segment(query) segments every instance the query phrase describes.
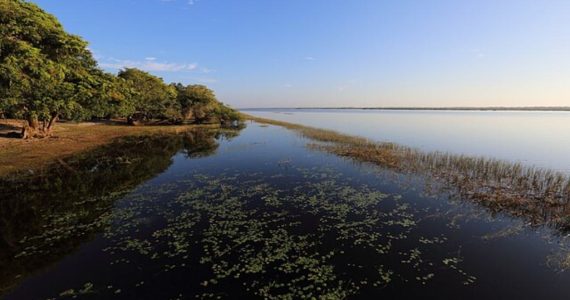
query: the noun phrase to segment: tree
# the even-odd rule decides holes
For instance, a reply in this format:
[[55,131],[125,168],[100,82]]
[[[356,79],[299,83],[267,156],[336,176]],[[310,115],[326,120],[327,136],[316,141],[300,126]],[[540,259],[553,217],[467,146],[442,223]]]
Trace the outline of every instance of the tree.
[[132,113],[127,117],[130,124],[140,121],[147,121],[154,118],[176,120],[180,119],[180,109],[176,100],[176,90],[173,86],[165,84],[162,79],[140,70],[132,68],[128,68],[119,72],[118,77],[124,79],[131,91],[132,97],[131,102],[132,108]]
[[93,89],[94,80],[92,76],[96,68],[96,63],[87,47],[87,43],[77,36],[66,33],[55,17],[45,12],[35,5],[21,0],[0,0],[0,92],[1,108],[27,121],[22,133],[23,137],[41,136],[50,134],[55,123],[60,117],[77,118],[85,115],[82,103]]
[[184,86],[178,83],[176,86],[178,92],[177,99],[180,104],[182,114],[185,119],[191,119],[198,123],[202,123],[211,119],[214,115],[214,113],[218,108],[220,104],[217,100],[213,91],[204,85],[192,85]]
[[89,108],[87,117],[98,119],[109,119],[113,117],[123,117],[133,115],[135,108],[133,102],[133,91],[130,89],[129,84],[126,80],[109,73],[99,71],[93,76],[96,78],[93,93],[89,94],[84,101],[84,105]]
[[177,91],[177,99],[181,109],[181,113],[184,119],[190,120],[190,119],[197,123],[202,123],[208,121],[218,121],[222,123],[239,120],[241,119],[240,113],[218,101],[213,91],[204,85],[191,85],[185,86],[179,83],[173,85]]
[[242,117],[239,112],[231,108],[220,102],[218,106],[216,107],[214,112],[215,114],[219,119],[221,123],[225,123],[235,121],[241,121]]
[[129,123],[159,119],[177,122],[183,119],[192,119],[196,124],[217,119],[222,122],[239,118],[239,113],[217,101],[213,91],[202,85],[165,84],[162,79],[137,69],[126,69],[119,72],[118,76],[107,73],[98,68],[96,63],[84,40],[77,36],[66,33],[55,17],[45,12],[35,5],[23,0],[0,0],[0,115],[24,119],[25,125],[22,134],[24,138],[50,135],[53,128],[59,118],[82,120],[93,118],[127,117]]

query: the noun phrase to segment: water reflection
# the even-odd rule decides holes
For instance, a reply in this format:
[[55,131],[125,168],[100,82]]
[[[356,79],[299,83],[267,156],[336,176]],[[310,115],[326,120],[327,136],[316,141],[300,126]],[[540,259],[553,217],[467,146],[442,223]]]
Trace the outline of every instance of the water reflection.
[[324,110],[282,109],[246,111],[246,113],[256,116],[338,131],[347,134],[366,137],[376,141],[385,141],[413,147],[425,151],[448,151],[452,153],[495,158],[564,172],[570,174],[570,121],[570,112],[507,112],[447,111],[390,111],[368,110],[342,110],[328,109]]
[[171,135],[126,137],[92,151],[66,159],[59,160],[49,167],[37,173],[22,173],[0,180],[0,260],[0,294],[13,287],[29,274],[37,271],[51,264],[75,249],[105,225],[115,201],[138,185],[163,172],[172,164],[172,157],[181,150],[187,158],[203,157],[214,154],[219,146],[218,140],[234,138],[240,133],[238,129],[229,130],[195,129],[176,135]]
[[[252,125],[233,141],[225,142],[232,135],[200,132],[180,136],[165,159],[170,166],[158,176],[125,193],[117,192],[112,198],[102,194],[96,204],[85,198],[70,202],[69,208],[60,213],[55,209],[36,218],[48,226],[11,240],[24,242],[13,252],[17,262],[6,262],[21,267],[18,273],[28,278],[14,280],[15,272],[5,275],[16,287],[5,295],[8,299],[124,298],[129,299],[186,299],[190,298],[287,299],[307,298],[338,299],[346,298],[451,299],[530,299],[535,298],[564,299],[570,291],[569,274],[559,273],[544,265],[564,258],[556,253],[557,245],[545,242],[541,232],[528,229],[515,218],[490,215],[466,201],[449,202],[426,191],[421,178],[366,164],[353,164],[336,156],[307,149],[307,140],[280,127]],[[51,244],[58,245],[58,239],[78,241],[77,246],[53,256]],[[168,143],[163,140],[146,150],[162,153]],[[137,157],[116,158],[121,162],[138,162]],[[44,265],[32,267],[25,261],[43,261]],[[91,204],[98,213],[81,208]],[[83,214],[90,214],[94,219],[80,219]],[[62,199],[74,194],[61,193]],[[77,168],[73,163],[65,161],[73,169]]]

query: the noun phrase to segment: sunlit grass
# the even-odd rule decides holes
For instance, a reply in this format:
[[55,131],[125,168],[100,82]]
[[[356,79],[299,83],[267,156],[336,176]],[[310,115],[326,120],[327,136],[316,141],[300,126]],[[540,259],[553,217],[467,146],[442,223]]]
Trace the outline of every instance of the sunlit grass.
[[[219,125],[183,125],[161,126],[130,126],[120,123],[58,123],[52,137],[44,139],[28,140],[14,138],[0,137],[0,178],[15,172],[35,170],[45,167],[55,160],[65,158],[69,156],[88,151],[109,143],[118,138],[126,136],[144,136],[162,134],[182,133],[191,129],[202,128],[219,128]],[[15,127],[18,133],[23,122],[14,120],[2,121],[0,125]]]

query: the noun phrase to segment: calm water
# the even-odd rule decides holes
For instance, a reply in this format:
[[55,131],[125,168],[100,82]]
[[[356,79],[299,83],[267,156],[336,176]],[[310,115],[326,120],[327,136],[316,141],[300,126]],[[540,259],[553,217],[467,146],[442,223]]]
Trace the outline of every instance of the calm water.
[[543,167],[570,173],[570,112],[498,112],[456,111],[391,111],[369,110],[308,110],[281,109],[277,110],[252,110],[244,112],[257,116],[339,131],[345,133],[362,136],[379,141],[387,141],[418,148],[428,151],[447,151],[460,154],[491,157]]
[[107,299],[286,298],[367,299],[371,298],[426,299],[567,299],[570,292],[570,273],[562,271],[568,264],[570,245],[562,233],[543,228],[528,228],[525,213],[514,217],[437,192],[437,186],[421,178],[350,161],[306,148],[307,140],[283,128],[252,123],[242,131],[192,131],[176,136],[130,138],[65,161],[40,173],[0,182],[0,293],[7,299]]

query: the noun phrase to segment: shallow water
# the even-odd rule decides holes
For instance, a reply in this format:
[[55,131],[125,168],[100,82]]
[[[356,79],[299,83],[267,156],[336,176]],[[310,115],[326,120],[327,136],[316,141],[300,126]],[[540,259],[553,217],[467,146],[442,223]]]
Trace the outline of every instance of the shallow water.
[[335,130],[349,134],[362,136],[379,141],[393,142],[429,151],[448,151],[454,153],[497,158],[560,171],[570,174],[570,118],[570,112],[478,111],[402,111],[317,109],[313,110],[293,109],[270,109],[266,110],[248,110],[244,112],[261,117],[291,122],[315,127]]
[[0,289],[7,299],[115,298],[119,299],[268,298],[381,298],[416,299],[420,297],[438,299],[566,299],[570,291],[570,273],[561,271],[570,249],[564,236],[545,228],[529,228],[524,220],[430,191],[431,185],[418,176],[404,175],[308,149],[306,140],[283,128],[252,123],[240,132],[193,131],[180,136],[132,138],[66,161],[66,168],[57,165],[41,174],[2,183],[0,209],[1,224]]

